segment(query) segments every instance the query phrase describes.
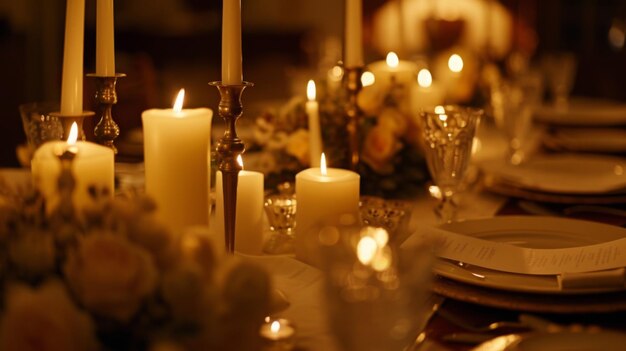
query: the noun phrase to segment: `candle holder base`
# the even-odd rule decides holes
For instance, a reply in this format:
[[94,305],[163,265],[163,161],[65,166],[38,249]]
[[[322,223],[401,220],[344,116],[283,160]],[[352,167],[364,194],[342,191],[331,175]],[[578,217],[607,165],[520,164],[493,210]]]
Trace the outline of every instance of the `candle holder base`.
[[345,112],[348,118],[347,130],[349,138],[350,164],[352,170],[356,171],[360,158],[359,133],[358,134],[360,119],[363,114],[358,105],[358,95],[362,88],[361,76],[364,70],[363,66],[357,66],[353,67],[344,67],[344,82],[348,95],[348,100],[345,108]]
[[82,114],[76,115],[65,115],[60,112],[53,112],[49,114],[52,116],[58,118],[61,123],[63,131],[63,140],[67,140],[69,136],[71,125],[75,122],[78,128],[78,140],[86,140],[86,136],[83,129],[84,119],[92,117],[96,114],[91,111],[83,111]]
[[87,77],[95,78],[96,84],[96,92],[94,97],[97,105],[97,114],[98,122],[94,130],[94,134],[99,144],[109,147],[117,154],[117,149],[114,144],[115,139],[120,135],[120,129],[115,121],[112,114],[112,106],[117,103],[116,83],[118,79],[127,76],[122,73],[118,73],[113,76],[102,76],[95,74],[87,74]]
[[244,89],[248,87],[252,87],[254,83],[246,82],[242,82],[241,84],[231,85],[224,84],[220,81],[208,83],[217,88],[221,97],[218,108],[218,113],[224,120],[226,124],[226,129],[222,138],[218,141],[216,149],[218,169],[222,172],[224,203],[224,223],[226,252],[230,254],[234,254],[235,242],[235,229],[238,174],[242,167],[236,159],[245,151],[245,146],[242,140],[237,136],[236,127],[236,121],[243,113],[243,106],[241,101],[241,97]]

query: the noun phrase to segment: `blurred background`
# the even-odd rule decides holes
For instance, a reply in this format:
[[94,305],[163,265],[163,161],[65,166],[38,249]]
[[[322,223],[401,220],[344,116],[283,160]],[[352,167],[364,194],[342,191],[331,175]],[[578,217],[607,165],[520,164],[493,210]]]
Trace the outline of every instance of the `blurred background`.
[[[574,54],[578,62],[572,95],[602,97],[626,102],[626,0],[364,0],[364,41],[366,62],[383,59],[387,51],[394,49],[406,60],[431,55],[459,45],[481,60],[495,63],[504,69],[516,63],[510,59],[513,52],[531,64],[547,53],[567,51]],[[117,70],[129,76],[118,83],[119,102],[114,113],[123,135],[141,125],[141,111],[150,108],[163,108],[171,106],[176,93],[183,86],[187,91],[186,107],[217,107],[217,91],[206,83],[220,79],[221,0],[120,0],[115,3],[116,49]],[[333,66],[342,56],[344,1],[334,0],[242,0],[244,79],[255,83],[256,87],[246,92],[247,113],[275,101],[286,100],[293,94],[305,94],[306,80]],[[0,62],[2,82],[0,89],[1,132],[0,141],[0,166],[18,166],[15,147],[25,140],[18,110],[20,104],[35,101],[58,101],[60,94],[65,6],[65,0],[1,0],[0,5]],[[85,73],[93,72],[95,60],[95,0],[86,0]],[[90,108],[93,92],[93,81],[85,79],[85,107]],[[213,123],[222,123],[216,116]]]

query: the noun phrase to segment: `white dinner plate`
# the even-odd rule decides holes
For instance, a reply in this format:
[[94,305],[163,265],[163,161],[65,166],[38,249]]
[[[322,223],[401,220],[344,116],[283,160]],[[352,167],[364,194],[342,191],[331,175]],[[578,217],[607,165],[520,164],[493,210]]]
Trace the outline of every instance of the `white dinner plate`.
[[545,105],[538,108],[535,113],[535,120],[551,124],[560,125],[600,126],[621,125],[626,125],[626,104],[621,103],[609,100],[586,98],[572,98],[567,108],[563,109],[557,108],[553,105]]
[[[584,246],[620,239],[626,237],[626,229],[615,226],[586,221],[551,217],[525,216],[501,216],[487,219],[471,220],[443,225],[441,228],[456,233],[463,234],[482,239],[531,248],[551,249]],[[535,293],[568,294],[576,294],[613,291],[622,289],[611,287],[599,287],[564,290],[560,289],[556,276],[552,275],[545,276],[518,274],[492,270],[474,266],[460,266],[453,261],[438,259],[434,266],[435,273],[447,278],[469,284],[496,289],[511,291]]]
[[563,351],[618,351],[623,350],[626,343],[626,334],[618,332],[602,330],[603,331],[565,331],[550,333],[533,333],[524,335],[514,334],[501,336],[490,340],[472,349],[472,351]]
[[617,153],[626,152],[626,129],[620,128],[559,128],[553,132],[545,136],[544,144],[551,149],[573,151],[596,152],[602,152]]
[[485,162],[479,165],[485,174],[519,187],[531,190],[563,194],[569,194],[590,195],[626,191],[626,159],[617,157],[589,154],[548,154],[544,155],[538,155],[517,166],[498,160]]

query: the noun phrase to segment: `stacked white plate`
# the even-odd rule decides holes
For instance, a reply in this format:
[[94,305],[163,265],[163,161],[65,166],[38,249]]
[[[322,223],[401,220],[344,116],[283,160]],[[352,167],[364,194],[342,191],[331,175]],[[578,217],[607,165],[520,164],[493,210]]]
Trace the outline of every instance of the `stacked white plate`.
[[537,155],[520,165],[514,166],[503,161],[495,160],[481,163],[480,167],[486,177],[486,182],[489,189],[506,195],[540,201],[559,203],[626,203],[626,159],[618,157],[592,154],[580,154],[567,153],[563,154],[549,154]]

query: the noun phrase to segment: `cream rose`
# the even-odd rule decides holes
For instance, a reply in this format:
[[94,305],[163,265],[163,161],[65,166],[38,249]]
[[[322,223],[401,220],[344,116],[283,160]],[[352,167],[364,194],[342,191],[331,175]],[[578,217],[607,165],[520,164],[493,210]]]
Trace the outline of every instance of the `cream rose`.
[[5,309],[0,325],[0,350],[7,351],[92,351],[99,350],[92,323],[89,316],[79,310],[70,299],[64,286],[58,281],[52,280],[35,289],[22,285],[9,286],[6,291]]
[[114,318],[121,321],[127,321],[133,316],[140,306],[143,299],[155,290],[157,283],[157,272],[152,258],[144,249],[129,242],[126,238],[109,233],[93,233],[81,239],[77,249],[71,252],[65,265],[64,270],[68,283],[78,298],[86,308],[100,315]]
[[303,165],[309,165],[310,163],[309,138],[309,134],[307,130],[301,128],[290,134],[287,143],[286,150],[288,154],[296,158]]
[[377,125],[370,130],[365,139],[362,152],[363,161],[375,170],[376,172],[386,174],[393,172],[393,168],[390,162],[392,158],[400,148],[400,144],[393,129],[389,129],[387,125]]

